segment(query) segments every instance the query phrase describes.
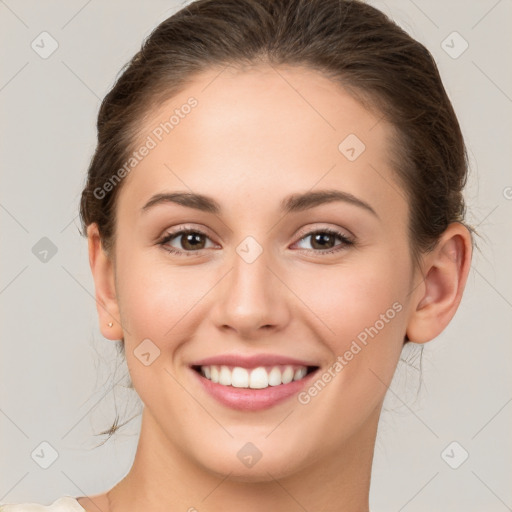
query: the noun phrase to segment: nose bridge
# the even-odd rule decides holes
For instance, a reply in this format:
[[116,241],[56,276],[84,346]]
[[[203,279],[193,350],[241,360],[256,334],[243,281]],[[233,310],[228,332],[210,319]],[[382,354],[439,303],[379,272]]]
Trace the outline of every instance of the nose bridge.
[[229,326],[242,334],[247,335],[263,326],[277,326],[284,321],[283,314],[285,310],[282,298],[277,285],[276,278],[268,267],[272,265],[269,257],[270,250],[265,250],[254,237],[248,236],[236,247],[232,260],[232,269],[226,279],[221,291],[222,296],[219,298],[217,323],[221,326]]

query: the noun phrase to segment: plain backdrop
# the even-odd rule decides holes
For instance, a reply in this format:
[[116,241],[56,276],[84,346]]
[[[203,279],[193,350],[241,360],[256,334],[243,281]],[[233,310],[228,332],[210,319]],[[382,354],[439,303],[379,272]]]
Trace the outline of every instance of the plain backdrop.
[[[157,0],[133,2],[114,0],[1,0],[0,5],[1,73],[0,77],[1,137],[0,233],[1,237],[0,292],[1,323],[0,392],[0,502],[34,501],[47,504],[63,494],[78,496],[106,491],[128,472],[136,449],[141,406],[134,392],[126,388],[126,369],[113,344],[99,334],[86,242],[78,233],[78,202],[95,142],[95,124],[98,107],[122,67],[154,27],[181,7],[178,2]],[[512,4],[509,0],[406,0],[374,1],[370,2],[388,14],[433,53],[461,124],[469,151],[471,167],[467,189],[468,221],[481,233],[462,304],[448,328],[424,348],[420,382],[419,357],[413,353],[399,367],[387,395],[376,445],[370,499],[373,512],[402,511],[500,512],[512,509],[512,402],[512,288],[511,284],[512,184],[512,74],[510,64]],[[110,426],[117,410],[122,421],[135,417],[110,442],[95,448],[104,438],[93,435]]]

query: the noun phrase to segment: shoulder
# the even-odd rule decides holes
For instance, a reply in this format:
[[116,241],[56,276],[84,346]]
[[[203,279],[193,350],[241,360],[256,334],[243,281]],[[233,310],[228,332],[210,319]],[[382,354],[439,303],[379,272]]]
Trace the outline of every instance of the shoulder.
[[68,496],[64,496],[59,498],[49,505],[45,505],[31,502],[11,504],[13,503],[0,503],[0,512],[84,512],[85,510],[74,497]]

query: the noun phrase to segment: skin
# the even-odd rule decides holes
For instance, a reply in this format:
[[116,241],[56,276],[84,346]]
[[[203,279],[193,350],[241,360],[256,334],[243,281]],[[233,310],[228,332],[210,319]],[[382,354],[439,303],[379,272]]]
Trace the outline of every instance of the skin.
[[[414,343],[425,343],[441,334],[459,307],[471,263],[471,237],[462,223],[450,223],[433,252],[423,257],[419,268],[413,267],[407,238],[408,206],[387,155],[393,143],[391,126],[363,107],[342,88],[316,72],[303,68],[261,66],[242,71],[230,68],[202,73],[184,90],[153,112],[141,130],[141,141],[193,95],[199,103],[126,177],[117,202],[115,251],[109,255],[103,250],[95,223],[88,228],[89,253],[102,335],[111,340],[124,338],[128,368],[135,388],[144,403],[140,440],[130,473],[107,493],[77,500],[88,511],[163,510],[244,511],[279,510],[368,511],[371,467],[378,421],[385,394],[397,365],[406,334]],[[195,360],[224,353],[273,353],[317,362],[320,375],[345,353],[361,331],[372,325],[397,301],[403,307],[308,404],[300,404],[296,396],[264,411],[241,412],[221,405],[203,391],[187,366]],[[308,210],[284,215],[279,210],[280,201],[289,194],[330,188],[347,192],[370,204],[378,216],[348,202],[330,202]],[[141,214],[141,209],[154,194],[175,191],[202,193],[213,197],[223,208],[218,216],[172,203],[160,204]],[[169,230],[191,226],[207,234],[192,257],[172,255],[157,243]],[[327,256],[308,234],[323,228],[334,228],[355,239],[355,244]],[[356,134],[367,149],[352,163],[337,148],[347,134]],[[263,253],[249,265],[235,250],[248,235],[261,245]],[[160,349],[160,355],[147,367],[133,353],[141,341],[148,338]],[[263,456],[253,467],[245,467],[236,454],[248,440],[258,447]],[[179,250],[193,252],[183,236],[168,243]],[[336,237],[327,249],[344,243]]]

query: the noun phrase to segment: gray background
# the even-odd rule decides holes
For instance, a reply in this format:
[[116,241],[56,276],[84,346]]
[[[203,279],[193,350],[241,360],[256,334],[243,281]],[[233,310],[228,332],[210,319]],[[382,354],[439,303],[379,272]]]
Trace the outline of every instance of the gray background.
[[[179,2],[154,0],[143,2],[80,0],[0,0],[0,29],[2,68],[0,82],[2,178],[0,190],[1,255],[0,276],[1,335],[0,382],[0,502],[34,501],[47,504],[61,495],[95,494],[109,489],[128,472],[135,452],[140,417],[136,417],[107,444],[93,449],[103,438],[92,435],[110,426],[117,410],[124,421],[140,412],[140,403],[134,392],[123,388],[127,368],[116,356],[115,344],[101,337],[97,324],[93,283],[88,264],[86,240],[78,235],[78,201],[95,141],[95,120],[101,98],[107,93],[122,65],[136,52],[142,41],[156,25],[179,8]],[[413,353],[408,364],[400,364],[388,394],[379,428],[370,496],[372,511],[512,511],[512,440],[512,364],[511,360],[512,294],[510,261],[512,205],[511,145],[512,75],[510,64],[512,5],[510,0],[453,1],[395,0],[373,2],[431,50],[436,60],[462,126],[470,154],[471,168],[467,189],[468,219],[481,233],[463,301],[451,324],[440,336],[425,346],[419,396],[419,358]],[[45,60],[30,46],[43,30],[49,32],[60,46]],[[38,243],[44,236],[51,240],[58,252],[44,256]],[[449,35],[456,31],[470,44],[466,51],[454,58],[463,47],[463,39]],[[461,462],[465,450],[470,456],[456,469],[449,467]],[[52,449],[59,456],[52,462]]]

